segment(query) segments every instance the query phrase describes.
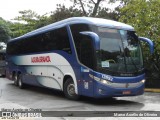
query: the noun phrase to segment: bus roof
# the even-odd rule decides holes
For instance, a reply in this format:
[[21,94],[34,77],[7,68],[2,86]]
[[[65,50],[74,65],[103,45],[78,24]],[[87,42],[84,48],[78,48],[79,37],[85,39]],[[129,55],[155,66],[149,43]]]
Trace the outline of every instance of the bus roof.
[[57,22],[51,24],[35,30],[25,34],[22,36],[12,39],[10,42],[13,40],[17,40],[23,38],[25,38],[31,36],[51,30],[57,28],[61,26],[73,24],[78,24],[82,23],[89,24],[93,25],[106,27],[118,29],[122,29],[127,30],[134,31],[134,28],[132,26],[119,22],[111,20],[104,19],[100,18],[84,17],[74,17],[70,18]]

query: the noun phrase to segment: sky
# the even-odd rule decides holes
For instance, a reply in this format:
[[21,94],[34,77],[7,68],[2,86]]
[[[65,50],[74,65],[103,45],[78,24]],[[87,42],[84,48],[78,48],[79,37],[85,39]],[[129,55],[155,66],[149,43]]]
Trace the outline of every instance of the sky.
[[46,13],[48,13],[55,10],[56,8],[56,4],[57,4],[61,3],[67,5],[65,6],[69,6],[72,4],[68,1],[70,0],[0,0],[0,17],[1,17],[6,20],[11,20],[18,16],[19,14],[20,16],[19,11],[28,10],[30,9],[31,10],[36,12],[37,14],[42,15]]
[[[3,19],[11,21],[16,17],[20,15],[19,12],[20,11],[27,10],[31,10],[35,12],[40,15],[43,15],[52,11],[56,10],[56,4],[60,4],[60,3],[65,5],[67,7],[71,6],[73,4],[69,1],[71,0],[0,0],[0,17],[4,18]],[[116,5],[115,3],[115,5],[110,5],[106,7],[112,8]]]

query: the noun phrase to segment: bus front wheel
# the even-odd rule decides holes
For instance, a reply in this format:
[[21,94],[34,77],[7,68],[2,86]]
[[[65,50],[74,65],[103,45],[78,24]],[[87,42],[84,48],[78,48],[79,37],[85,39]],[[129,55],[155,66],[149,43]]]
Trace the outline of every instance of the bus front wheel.
[[79,98],[79,97],[75,92],[75,85],[72,79],[73,78],[69,78],[65,81],[64,86],[64,93],[67,98],[73,100],[78,100]]

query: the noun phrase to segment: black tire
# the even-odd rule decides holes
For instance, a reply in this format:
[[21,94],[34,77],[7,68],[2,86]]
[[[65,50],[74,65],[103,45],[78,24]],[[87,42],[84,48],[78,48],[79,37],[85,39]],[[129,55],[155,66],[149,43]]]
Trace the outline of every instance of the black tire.
[[18,86],[18,78],[16,73],[14,73],[12,77],[13,81],[14,81],[14,85]]
[[1,76],[4,78],[7,76],[5,74]]
[[18,76],[18,86],[20,89],[24,89],[25,88],[25,84],[23,83],[22,76],[20,73]]
[[4,79],[6,76],[6,69],[4,73],[2,76]]
[[79,98],[79,97],[75,92],[75,86],[73,81],[72,78],[68,78],[65,82],[64,85],[64,89],[63,87],[64,94],[68,99],[73,100],[78,100]]

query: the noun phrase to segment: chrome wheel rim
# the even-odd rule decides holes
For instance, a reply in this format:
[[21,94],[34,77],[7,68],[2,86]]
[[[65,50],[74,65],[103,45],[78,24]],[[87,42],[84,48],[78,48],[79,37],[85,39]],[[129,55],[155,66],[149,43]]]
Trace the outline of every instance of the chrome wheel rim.
[[18,82],[20,87],[22,84],[21,79],[20,78]]
[[14,83],[16,86],[17,83],[17,79],[18,81],[16,74],[14,77]]
[[69,84],[67,87],[67,91],[70,96],[74,96],[75,94],[75,85],[73,84]]

